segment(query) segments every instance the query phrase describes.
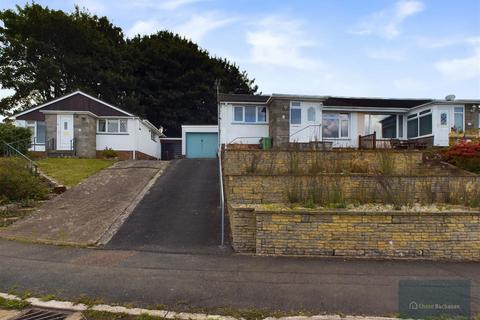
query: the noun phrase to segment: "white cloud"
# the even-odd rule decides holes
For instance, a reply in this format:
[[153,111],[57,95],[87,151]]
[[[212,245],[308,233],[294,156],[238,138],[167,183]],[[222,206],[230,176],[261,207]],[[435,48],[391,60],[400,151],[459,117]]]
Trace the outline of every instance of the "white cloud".
[[136,0],[128,4],[129,5],[142,8],[150,8],[166,10],[175,10],[181,7],[200,2],[205,2],[211,0]]
[[353,33],[361,35],[377,35],[389,39],[393,39],[401,34],[400,27],[404,20],[424,10],[425,6],[421,1],[415,0],[401,0],[396,2],[393,7],[373,14],[367,18],[363,20],[353,32]]
[[369,58],[377,60],[394,61],[401,61],[405,60],[406,56],[406,54],[404,50],[397,49],[381,48],[370,48],[372,49],[367,49],[366,53]]
[[305,37],[301,27],[302,23],[300,21],[283,19],[271,16],[261,20],[256,26],[256,30],[246,32],[246,41],[251,47],[251,62],[259,64],[266,64],[291,67],[295,68],[304,69],[318,66],[320,62],[304,56],[302,49],[316,45]]
[[445,76],[452,80],[468,80],[473,78],[480,77],[480,38],[472,38],[467,41],[473,47],[473,53],[471,56],[460,58],[444,59],[438,62],[434,65],[437,70]]
[[149,20],[138,20],[127,32],[127,37],[133,37],[139,34],[144,35],[156,33],[158,31],[167,29],[178,34],[194,41],[200,41],[210,32],[216,29],[220,28],[237,20],[237,18],[229,17],[225,17],[218,13],[214,12],[209,12],[201,14],[194,14],[186,21],[182,23],[167,22],[163,23],[155,19]]
[[203,39],[208,33],[216,29],[220,28],[239,19],[230,17],[223,17],[220,13],[211,12],[200,15],[196,14],[192,15],[189,20],[184,23],[174,26],[171,30],[185,37],[194,41],[199,41]]
[[81,8],[85,8],[86,9],[90,12],[94,14],[105,14],[106,9],[107,9],[105,5],[102,3],[96,0],[76,0],[76,4]]
[[195,3],[198,2],[205,1],[207,0],[168,0],[166,1],[161,1],[158,4],[159,7],[168,10],[174,10],[182,6]]
[[154,20],[139,20],[126,32],[127,36],[131,38],[136,36],[137,35],[146,35],[155,33],[160,29],[160,25],[158,21]]

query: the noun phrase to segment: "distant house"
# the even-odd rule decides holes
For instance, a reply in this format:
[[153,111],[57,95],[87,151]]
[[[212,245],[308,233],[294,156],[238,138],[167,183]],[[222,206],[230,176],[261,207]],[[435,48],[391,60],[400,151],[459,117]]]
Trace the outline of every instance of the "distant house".
[[390,142],[397,139],[404,142],[418,142],[425,146],[449,146],[449,134],[453,131],[462,132],[480,129],[480,100],[455,100],[455,96],[448,96],[445,100],[423,99],[397,99],[294,95],[275,94],[271,95],[256,95],[224,94],[219,96],[220,104],[220,144],[258,144],[260,137],[271,137],[275,146],[316,141],[331,142],[334,147],[359,148],[359,136],[371,136],[375,133],[376,139]]
[[161,147],[160,138],[164,136],[161,129],[156,128],[153,124],[146,120],[80,91],[76,91],[70,94],[19,113],[11,117],[17,126],[31,128],[33,135],[31,151],[44,152],[51,156],[74,156],[90,158],[101,157],[102,151],[108,148],[116,151],[120,159],[159,159],[161,155]]

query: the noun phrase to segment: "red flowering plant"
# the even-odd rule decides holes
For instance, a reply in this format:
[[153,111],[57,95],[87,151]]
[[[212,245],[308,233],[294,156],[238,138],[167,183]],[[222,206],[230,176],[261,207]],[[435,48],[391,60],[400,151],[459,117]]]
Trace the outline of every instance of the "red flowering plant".
[[450,147],[442,153],[443,160],[448,162],[463,169],[480,174],[480,140],[470,141],[463,140],[458,143]]

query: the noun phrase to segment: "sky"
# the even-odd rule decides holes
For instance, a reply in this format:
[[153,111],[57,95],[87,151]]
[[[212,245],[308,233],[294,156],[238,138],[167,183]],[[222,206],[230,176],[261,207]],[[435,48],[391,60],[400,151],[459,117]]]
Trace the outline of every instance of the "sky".
[[[259,87],[259,92],[266,94],[276,93],[352,96],[431,98],[443,99],[447,94],[454,94],[459,98],[480,98],[480,1],[475,0],[250,0],[35,0],[39,4],[70,12],[76,4],[94,14],[107,16],[114,24],[121,27],[128,38],[139,34],[148,34],[167,29],[192,40],[215,56],[224,57],[235,63],[251,77]],[[0,9],[14,8],[18,1],[0,0]],[[0,96],[8,94],[8,91],[0,91]]]

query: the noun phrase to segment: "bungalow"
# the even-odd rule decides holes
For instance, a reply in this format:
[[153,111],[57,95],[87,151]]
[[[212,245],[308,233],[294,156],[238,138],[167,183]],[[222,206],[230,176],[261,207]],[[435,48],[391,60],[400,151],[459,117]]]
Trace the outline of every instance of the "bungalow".
[[31,150],[38,152],[45,152],[50,156],[74,156],[90,158],[101,157],[103,149],[114,149],[120,159],[159,159],[161,155],[161,147],[160,138],[164,136],[161,129],[157,128],[150,122],[80,91],[72,93],[22,112],[10,117],[17,126],[30,128],[33,134]]
[[449,146],[449,136],[452,131],[461,132],[479,131],[480,125],[480,100],[456,100],[454,95],[447,96],[445,100],[423,99],[397,99],[294,95],[277,94],[263,95],[223,94],[219,96],[220,110],[219,132],[221,144],[257,144],[262,137],[272,137],[274,147],[280,147],[293,143],[302,143],[316,141],[329,142],[335,147],[358,148],[362,136],[376,136],[374,141],[385,142],[390,146],[392,139],[405,142],[415,142],[423,146]]

